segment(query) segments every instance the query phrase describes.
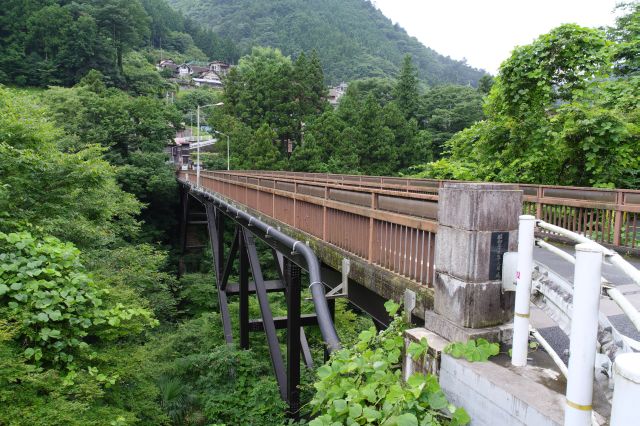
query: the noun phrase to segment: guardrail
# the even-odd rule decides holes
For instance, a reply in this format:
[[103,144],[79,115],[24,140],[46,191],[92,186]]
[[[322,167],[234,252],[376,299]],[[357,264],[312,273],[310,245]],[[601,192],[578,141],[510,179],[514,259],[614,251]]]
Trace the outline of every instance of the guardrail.
[[[354,185],[304,178],[300,179],[282,174],[271,175],[247,172],[200,172],[200,186],[223,195],[237,202],[343,249],[372,263],[425,285],[432,285],[434,275],[435,237],[437,230],[437,195],[403,191],[394,186],[382,188],[377,185]],[[180,178],[195,182],[196,175],[188,171],[179,171]]]
[[[611,297],[639,331],[640,329],[640,313],[620,291],[613,287],[602,277],[601,266],[605,258],[614,266],[631,278],[635,284],[640,285],[640,272],[617,253],[608,249],[584,236],[537,219],[530,215],[524,215],[520,217],[516,282],[516,301],[514,315],[512,362],[513,366],[525,366],[527,362],[528,343],[530,333],[544,346],[567,379],[565,425],[575,426],[596,424],[592,411],[594,370],[597,349],[604,346],[599,340],[599,323],[603,320],[599,314],[599,306],[601,293]],[[575,265],[574,284],[563,289],[562,283],[554,283],[553,293],[544,296],[565,301],[562,314],[570,319],[570,355],[568,368],[541,335],[530,328],[529,322],[533,264],[533,250],[534,244]],[[611,426],[628,425],[636,415],[635,405],[640,395],[640,354],[634,352],[638,350],[639,343],[622,334],[620,344],[609,355],[615,374],[615,388],[612,405]],[[575,257],[540,240],[536,241],[534,237],[536,227],[565,237],[577,244]],[[607,324],[601,325],[604,330]]]
[[[533,215],[538,219],[585,236],[606,246],[640,254],[640,190],[613,189],[525,184],[520,184],[523,193],[523,213]],[[264,171],[243,171],[242,174],[274,178],[292,178],[299,182],[303,181],[339,185],[374,188],[403,192],[430,194],[437,196],[438,190],[445,181],[441,180],[372,176]],[[559,234],[546,230],[539,230],[542,234],[551,238],[566,241]]]

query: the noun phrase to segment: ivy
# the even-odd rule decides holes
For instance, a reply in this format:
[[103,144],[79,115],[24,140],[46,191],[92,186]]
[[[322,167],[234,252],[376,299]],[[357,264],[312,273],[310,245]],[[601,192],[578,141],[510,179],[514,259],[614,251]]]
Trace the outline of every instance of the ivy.
[[[377,333],[374,327],[360,333],[357,343],[351,348],[346,348],[334,353],[328,363],[320,367],[317,371],[318,380],[314,385],[316,392],[309,405],[313,414],[319,415],[310,422],[310,426],[325,426],[341,424],[354,425],[372,424],[381,425],[415,426],[422,425],[463,425],[471,421],[465,410],[449,403],[434,375],[414,374],[404,383],[401,376],[401,361],[404,344],[403,333],[407,325],[397,314],[400,305],[389,301],[385,306],[394,319],[386,330]],[[424,339],[410,346],[409,352],[414,358],[423,355],[428,348],[428,342]]]
[[[24,348],[23,356],[36,364],[65,365],[71,370],[78,355],[90,357],[89,341],[98,338],[112,340],[131,332],[141,332],[142,328],[156,323],[148,310],[141,308],[130,308],[118,303],[113,306],[105,306],[104,298],[109,291],[96,284],[86,273],[79,259],[80,251],[69,243],[64,243],[53,237],[37,238],[26,232],[6,234],[0,232],[0,317],[7,318],[9,325],[16,330],[16,339],[21,341]],[[99,376],[96,369],[88,372],[105,382],[107,377]]]
[[470,340],[465,343],[459,342],[454,342],[449,344],[445,347],[444,352],[456,358],[464,358],[471,362],[487,361],[492,356],[499,354],[499,344],[495,343],[491,343],[484,339],[481,338],[476,340]]

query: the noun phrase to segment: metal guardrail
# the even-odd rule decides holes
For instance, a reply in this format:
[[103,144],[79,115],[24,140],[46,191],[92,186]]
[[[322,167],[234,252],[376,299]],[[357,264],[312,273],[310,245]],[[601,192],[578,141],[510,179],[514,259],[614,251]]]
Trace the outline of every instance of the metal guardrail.
[[[306,179],[299,179],[284,175],[273,176],[247,172],[202,172],[200,186],[223,195],[237,202],[334,245],[377,265],[425,285],[432,284],[434,275],[435,235],[437,231],[437,196],[432,194],[402,192],[391,188],[378,188]],[[195,182],[196,175],[188,171],[179,171],[180,178]]]
[[[541,220],[586,236],[606,246],[640,254],[640,190],[614,189],[526,184],[518,184],[524,193],[523,198],[523,214],[530,214]],[[244,171],[239,173],[264,177],[281,178],[285,177],[303,181],[341,185],[375,188],[387,190],[435,195],[437,200],[438,190],[446,180],[405,178],[372,176],[262,171]],[[554,238],[560,237],[551,231],[541,230],[545,235]]]
[[[556,305],[562,316],[570,320],[570,355],[568,369],[540,334],[533,330],[533,335],[547,350],[567,378],[565,425],[586,425],[597,424],[592,410],[594,370],[597,349],[605,350],[603,343],[599,341],[599,324],[602,320],[599,310],[601,292],[610,297],[640,331],[640,313],[619,290],[610,286],[602,277],[603,258],[631,278],[635,284],[640,285],[640,272],[619,255],[582,235],[536,219],[531,215],[520,216],[516,281],[516,301],[514,315],[512,362],[513,366],[525,366],[527,362],[528,342],[531,331],[529,322],[533,264],[533,248],[534,244],[575,265],[574,284],[554,283],[551,287],[536,289],[553,303],[553,299],[561,300],[562,304]],[[622,335],[621,343],[612,351],[607,351],[607,363],[612,362],[616,377],[616,388],[612,408],[611,425],[625,425],[635,414],[635,403],[628,404],[629,397],[622,398],[625,402],[616,402],[616,394],[632,392],[636,397],[640,396],[640,354],[634,353],[638,348],[638,342]],[[533,230],[537,227],[564,236],[577,244],[575,257],[540,240],[535,240]],[[618,357],[630,355],[629,361],[619,364]]]

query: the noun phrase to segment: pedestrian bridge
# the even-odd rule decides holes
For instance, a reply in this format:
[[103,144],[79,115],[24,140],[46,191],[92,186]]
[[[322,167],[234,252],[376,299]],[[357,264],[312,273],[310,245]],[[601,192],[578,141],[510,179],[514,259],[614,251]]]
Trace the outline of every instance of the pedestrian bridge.
[[[410,318],[428,323],[429,329],[448,339],[457,341],[480,337],[503,342],[509,340],[513,316],[515,292],[505,290],[502,276],[504,254],[517,251],[518,219],[522,213],[532,215],[550,225],[536,229],[537,236],[562,241],[565,237],[554,225],[623,252],[640,253],[640,191],[531,185],[471,183],[405,178],[260,171],[190,171],[178,171],[182,194],[182,244],[185,252],[211,243],[225,336],[228,342],[233,342],[227,305],[227,297],[240,296],[240,347],[248,347],[248,332],[261,330],[266,333],[281,394],[294,413],[298,406],[299,359],[312,365],[303,326],[319,325],[329,351],[340,346],[331,320],[334,297],[347,297],[350,302],[371,316],[377,326],[383,327],[390,321],[382,305],[389,299],[403,301]],[[272,249],[280,280],[264,282],[253,239],[261,239]],[[316,310],[314,314],[301,314],[299,306],[301,268],[309,271],[309,282]],[[288,317],[273,318],[265,293],[282,290],[287,295]],[[260,303],[262,319],[248,319],[248,294],[256,294]],[[287,328],[287,354],[285,367],[276,334],[278,328]],[[235,226],[231,248],[224,250],[225,219]],[[239,257],[239,283],[229,283],[235,257]]]

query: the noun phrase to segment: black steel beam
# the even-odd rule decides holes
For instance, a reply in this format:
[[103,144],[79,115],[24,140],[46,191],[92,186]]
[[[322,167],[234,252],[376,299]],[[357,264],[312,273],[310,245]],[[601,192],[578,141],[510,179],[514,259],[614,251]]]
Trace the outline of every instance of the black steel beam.
[[220,288],[225,292],[227,284],[238,250],[241,227],[237,226],[235,232],[230,250],[227,258],[222,276],[220,283]]
[[[317,317],[315,314],[305,314],[301,316],[300,321],[301,327],[314,326],[318,324]],[[264,331],[263,319],[251,319],[249,322],[250,330],[251,332]],[[273,319],[274,325],[276,329],[286,329],[288,318],[283,316],[281,317],[274,317]]]
[[[268,292],[277,292],[285,290],[285,285],[282,281],[278,280],[269,280],[264,282],[266,291]],[[228,296],[234,296],[240,294],[240,287],[239,283],[228,283],[226,288],[226,292]],[[255,282],[251,281],[248,285],[248,294],[255,294]]]
[[239,209],[220,197],[212,193],[196,187],[191,183],[186,181],[181,181],[181,184],[189,188],[191,194],[199,199],[212,202],[220,208],[227,215],[235,221],[247,227],[254,234],[265,241],[270,246],[277,249],[291,252],[293,254],[285,256],[301,266],[302,260],[309,274],[310,282],[309,288],[318,318],[318,323],[323,339],[330,351],[338,350],[341,346],[333,323],[331,319],[325,296],[324,286],[321,279],[319,262],[313,250],[303,242],[294,239],[257,218]]
[[287,401],[289,405],[289,416],[297,419],[299,414],[300,400],[299,386],[300,382],[301,336],[300,330],[302,325],[301,316],[301,268],[286,258],[283,265],[283,274],[285,278],[287,286]]
[[[236,232],[239,245],[240,256],[239,275],[239,283],[237,288],[239,296],[239,317],[240,349],[249,349],[249,333],[250,329],[249,310],[249,267],[250,267],[245,240],[244,235],[245,231],[238,225]],[[255,282],[253,282],[253,291],[255,294],[257,286]],[[231,288],[227,287],[226,291],[229,295]]]
[[300,331],[300,337],[302,353],[303,359],[305,364],[308,369],[313,369],[314,365],[313,358],[309,346],[304,329],[301,326]]
[[278,340],[272,312],[270,307],[267,293],[264,285],[264,281],[254,240],[252,233],[245,230],[241,233],[245,244],[244,251],[248,254],[249,263],[256,287],[256,292],[261,312],[264,329],[267,339],[270,355],[281,397],[286,401],[287,393],[287,382],[286,373]]
[[230,314],[229,313],[227,296],[225,292],[220,290],[220,270],[221,266],[218,249],[217,249],[220,236],[216,224],[214,207],[211,205],[205,205],[209,235],[212,250],[216,284],[218,288],[218,299],[223,327],[223,331],[226,343],[231,344],[233,343],[233,339]]

